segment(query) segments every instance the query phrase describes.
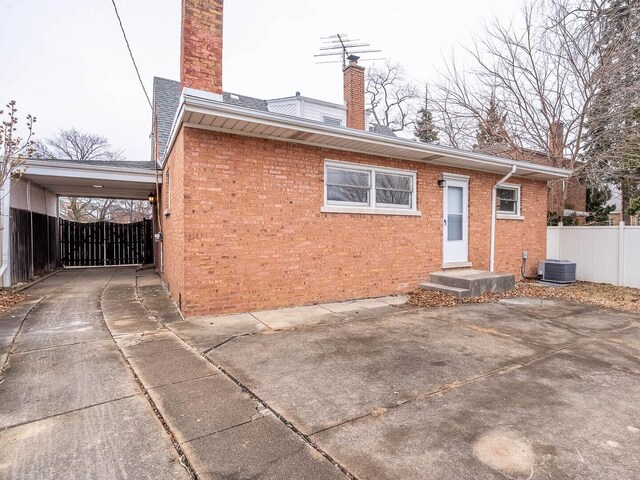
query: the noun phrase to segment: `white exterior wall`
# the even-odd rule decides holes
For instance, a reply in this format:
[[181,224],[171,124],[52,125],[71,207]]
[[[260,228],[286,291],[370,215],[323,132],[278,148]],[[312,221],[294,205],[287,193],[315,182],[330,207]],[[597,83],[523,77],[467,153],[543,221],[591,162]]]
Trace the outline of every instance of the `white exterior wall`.
[[300,96],[281,99],[267,100],[268,107],[271,112],[294,116],[305,118],[316,121],[324,122],[324,116],[341,120],[341,126],[346,126],[346,109],[343,105],[333,104]]
[[583,226],[571,227],[548,227],[547,234],[547,258],[567,260],[576,262],[576,274],[578,280],[640,288],[640,227],[619,225],[621,226],[588,227]]
[[58,199],[56,195],[36,183],[24,179],[16,180],[11,179],[11,189],[9,194],[10,202],[10,207],[18,209],[30,211],[56,217],[58,216]]

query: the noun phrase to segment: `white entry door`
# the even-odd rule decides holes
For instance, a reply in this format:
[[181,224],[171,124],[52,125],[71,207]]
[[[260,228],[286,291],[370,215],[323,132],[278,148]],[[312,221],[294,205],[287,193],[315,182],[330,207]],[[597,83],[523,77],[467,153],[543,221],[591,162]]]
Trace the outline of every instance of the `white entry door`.
[[468,262],[468,180],[465,178],[445,178],[446,183],[444,188],[443,217],[443,264],[449,263]]

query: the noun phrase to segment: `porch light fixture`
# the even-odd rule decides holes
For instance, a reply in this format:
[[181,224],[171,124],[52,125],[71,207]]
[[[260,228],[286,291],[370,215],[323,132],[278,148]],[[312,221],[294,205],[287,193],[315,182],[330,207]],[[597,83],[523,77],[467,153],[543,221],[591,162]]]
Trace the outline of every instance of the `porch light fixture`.
[[438,187],[443,188],[446,186],[446,180],[442,179],[439,179],[437,182]]
[[155,205],[157,204],[157,200],[155,192],[150,192],[148,196],[148,200],[151,205]]

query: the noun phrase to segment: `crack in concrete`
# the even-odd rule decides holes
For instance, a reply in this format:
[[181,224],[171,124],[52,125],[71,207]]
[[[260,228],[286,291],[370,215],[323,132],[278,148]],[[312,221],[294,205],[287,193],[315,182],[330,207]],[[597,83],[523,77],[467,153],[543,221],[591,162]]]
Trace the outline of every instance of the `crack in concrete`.
[[11,356],[15,354],[14,349],[15,343],[22,330],[24,324],[29,316],[35,308],[61,288],[82,274],[82,270],[79,273],[57,287],[47,294],[38,299],[24,315],[14,335],[10,344],[10,347],[6,355],[4,363],[0,368],[0,380],[3,380],[5,372],[10,360]]
[[[115,340],[115,336],[111,335],[114,343],[120,353],[123,360],[131,372],[136,382],[147,400],[149,404],[168,436],[171,443],[178,455],[179,462],[193,480],[197,480],[198,478],[189,461],[162,414],[151,397],[148,391],[136,373],[129,361],[120,348]],[[137,277],[134,289],[136,300],[149,312],[148,308],[144,306],[139,298],[137,290]],[[111,280],[105,286],[102,292],[100,301],[102,305],[102,296],[108,287]],[[107,325],[109,332],[111,332]]]
[[329,461],[350,479],[355,480],[359,480],[357,476],[336,460],[312,440],[309,435],[304,434],[292,423],[257,395],[223,367],[215,362],[207,356],[203,355],[206,360],[220,370],[226,376],[237,385],[255,401],[260,403],[288,428],[300,438],[308,445]]
[[2,426],[2,431],[4,431],[29,424],[63,416],[92,408],[98,406],[104,405],[126,399],[134,397],[142,394],[140,393],[133,394],[124,396],[99,402],[63,412],[25,421],[3,427]]

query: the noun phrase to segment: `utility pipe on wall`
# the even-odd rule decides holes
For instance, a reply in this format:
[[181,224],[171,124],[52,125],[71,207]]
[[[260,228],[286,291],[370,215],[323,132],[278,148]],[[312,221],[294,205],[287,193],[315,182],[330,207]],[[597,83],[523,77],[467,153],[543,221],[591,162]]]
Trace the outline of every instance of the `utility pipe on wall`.
[[492,211],[491,224],[490,253],[490,271],[493,272],[494,270],[494,263],[495,241],[496,219],[497,188],[509,179],[513,175],[515,174],[517,169],[516,165],[513,165],[511,171],[501,179],[495,184],[492,190],[492,206],[491,213]]

